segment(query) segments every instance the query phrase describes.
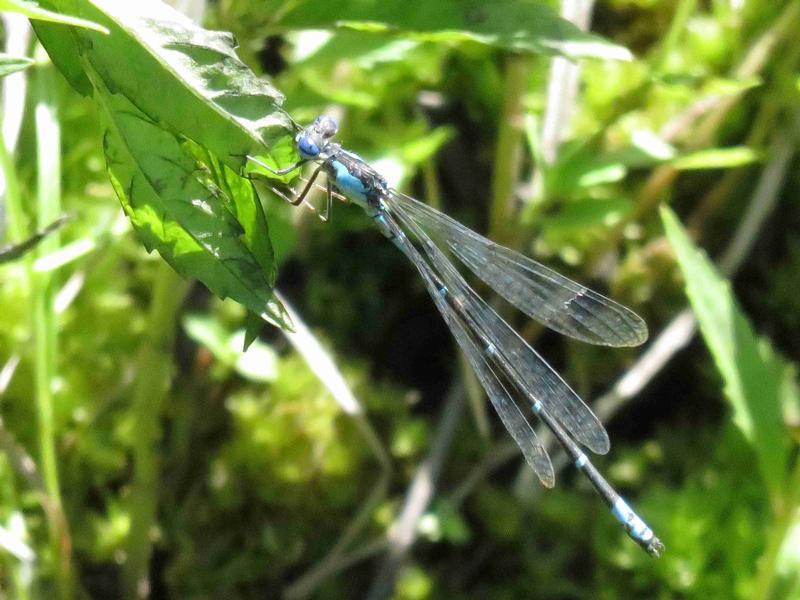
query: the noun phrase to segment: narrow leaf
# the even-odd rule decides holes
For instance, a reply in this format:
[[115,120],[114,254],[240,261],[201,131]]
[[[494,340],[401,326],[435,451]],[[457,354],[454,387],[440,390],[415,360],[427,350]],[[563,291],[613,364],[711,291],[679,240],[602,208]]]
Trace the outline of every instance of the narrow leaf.
[[782,416],[782,399],[785,395],[785,381],[792,376],[789,367],[772,349],[766,340],[759,339],[735,299],[729,283],[719,275],[706,255],[695,247],[674,214],[668,208],[662,208],[661,215],[665,229],[686,282],[686,291],[706,342],[725,385],[725,392],[733,411],[733,421],[754,448],[762,475],[774,498],[779,495],[784,484],[789,448],[788,437]]
[[303,358],[309,367],[328,390],[345,413],[352,415],[359,415],[363,413],[363,407],[353,393],[329,352],[322,345],[286,300],[282,300],[295,327],[294,332],[284,331],[285,336]]
[[759,161],[763,158],[761,153],[749,147],[740,146],[729,148],[716,148],[698,151],[675,158],[671,163],[674,168],[681,170],[718,169],[735,168],[745,166]]
[[69,216],[63,215],[47,226],[19,244],[0,248],[0,264],[6,262],[19,258],[34,248],[47,236],[61,228],[69,219]]
[[0,78],[25,69],[34,64],[34,60],[26,57],[17,57],[9,55],[5,53],[0,53]]

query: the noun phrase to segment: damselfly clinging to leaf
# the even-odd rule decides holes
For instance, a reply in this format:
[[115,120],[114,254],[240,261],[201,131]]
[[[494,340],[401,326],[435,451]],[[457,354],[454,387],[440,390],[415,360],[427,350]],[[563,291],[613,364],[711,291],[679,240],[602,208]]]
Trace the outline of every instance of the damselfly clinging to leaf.
[[586,342],[609,346],[636,346],[647,339],[647,325],[632,311],[512,250],[493,243],[440,212],[389,187],[384,178],[360,158],[331,140],[339,128],[333,118],[321,116],[297,134],[295,141],[301,160],[287,169],[276,170],[253,157],[249,158],[275,175],[286,175],[308,162],[316,165],[302,191],[293,198],[285,198],[295,205],[301,204],[323,170],[326,174],[327,207],[321,218],[328,220],[334,195],[359,204],[380,229],[415,265],[435,303],[487,393],[500,418],[545,487],[554,486],[554,470],[548,454],[536,436],[525,411],[529,410],[543,421],[611,508],[612,515],[621,522],[630,536],[651,555],[659,556],[664,545],[603,477],[580,448],[580,444],[601,455],[609,451],[609,439],[605,429],[593,412],[529,344],[522,338],[468,285],[442,248],[446,248],[483,281],[522,312],[561,333]]

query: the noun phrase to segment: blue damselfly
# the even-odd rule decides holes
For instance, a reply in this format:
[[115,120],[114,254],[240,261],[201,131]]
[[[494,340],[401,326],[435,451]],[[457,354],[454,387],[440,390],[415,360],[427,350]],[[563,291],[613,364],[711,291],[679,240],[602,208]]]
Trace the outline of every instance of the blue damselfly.
[[303,189],[293,199],[279,192],[291,204],[301,205],[323,171],[326,175],[326,211],[319,217],[328,220],[334,196],[360,205],[383,233],[416,266],[430,294],[489,397],[500,418],[543,485],[553,488],[555,481],[554,470],[547,452],[536,436],[519,398],[526,399],[532,411],[552,432],[576,465],[587,477],[633,540],[654,556],[660,555],[664,545],[592,464],[578,444],[602,455],[611,447],[605,429],[593,412],[548,364],[543,358],[498,315],[467,283],[448,258],[445,248],[502,297],[532,318],[561,333],[585,342],[616,347],[640,345],[647,339],[647,327],[640,317],[625,307],[516,252],[488,240],[440,212],[389,187],[384,178],[357,155],[347,151],[332,140],[339,126],[332,118],[323,115],[298,133],[294,141],[301,160],[286,169],[276,170],[254,157],[247,157],[276,176],[286,175],[308,163],[316,165]]

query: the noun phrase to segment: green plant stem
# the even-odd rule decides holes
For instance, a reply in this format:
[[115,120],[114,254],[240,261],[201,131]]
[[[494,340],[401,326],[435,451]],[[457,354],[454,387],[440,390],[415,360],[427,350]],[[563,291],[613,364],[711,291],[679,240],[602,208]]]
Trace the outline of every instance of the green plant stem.
[[425,189],[425,198],[428,204],[439,210],[442,210],[440,185],[436,171],[435,162],[432,158],[422,164],[421,168]]
[[522,144],[524,135],[524,95],[528,88],[530,65],[530,59],[526,56],[512,54],[507,57],[505,72],[505,88],[502,113],[500,117],[492,187],[492,203],[490,209],[490,236],[499,243],[508,245],[513,235],[512,227],[514,188],[520,170]]
[[5,197],[7,225],[7,236],[10,242],[21,242],[25,236],[24,216],[18,178],[14,159],[8,152],[2,130],[0,126],[0,167],[3,171],[6,185]]
[[773,502],[774,521],[768,534],[766,551],[759,561],[755,589],[752,597],[757,600],[767,600],[773,597],[773,589],[782,551],[785,545],[787,536],[792,532],[800,516],[800,465],[795,464],[791,474],[787,479],[785,490],[780,503]]
[[[35,396],[41,470],[48,496],[54,505],[53,515],[48,519],[51,545],[55,567],[56,585],[60,598],[72,598],[74,582],[71,566],[71,542],[66,520],[63,516],[55,438],[54,404],[53,383],[57,378],[58,335],[57,317],[54,307],[56,284],[53,273],[36,273],[29,267],[32,284]],[[35,120],[37,151],[37,186],[36,217],[38,227],[44,227],[55,220],[61,212],[61,198],[60,127],[57,108],[56,83],[52,66],[46,65],[37,69],[35,81],[37,98],[35,110]],[[59,236],[57,232],[40,243],[37,255],[42,256],[59,248]]]
[[162,406],[172,373],[172,358],[174,334],[177,325],[177,314],[188,286],[167,263],[161,263],[157,271],[145,337],[139,350],[137,362],[137,380],[132,399],[133,429],[133,478],[130,496],[130,531],[127,542],[127,559],[123,574],[125,598],[145,598],[150,596],[148,570],[151,552],[151,532],[155,523],[158,489],[158,444],[160,440],[160,425]]
[[[23,575],[23,562],[16,556],[4,551],[0,564],[4,572],[10,574],[8,588],[13,598],[20,600],[27,600],[31,597],[29,583]],[[4,507],[20,507],[20,501],[15,479],[11,474],[11,460],[3,455],[0,459],[0,498]],[[9,514],[4,509],[3,514],[3,521],[9,521]]]
[[752,597],[756,600],[767,600],[773,597],[772,591],[780,555],[786,539],[794,524],[792,511],[785,511],[781,514],[777,515],[768,533],[766,551],[759,561],[755,590]]
[[651,61],[652,70],[657,73],[663,71],[668,65],[666,64],[670,54],[674,51],[682,36],[686,34],[688,23],[697,6],[697,0],[679,0],[676,4],[674,15],[669,28],[656,54]]

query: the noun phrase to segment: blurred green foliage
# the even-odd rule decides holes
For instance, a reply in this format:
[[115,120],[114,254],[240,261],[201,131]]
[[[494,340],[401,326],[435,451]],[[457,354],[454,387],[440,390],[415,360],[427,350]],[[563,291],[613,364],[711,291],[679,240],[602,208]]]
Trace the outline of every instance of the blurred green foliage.
[[[10,598],[151,596],[157,598],[366,597],[411,484],[440,439],[440,411],[462,390],[458,355],[413,269],[355,207],[336,205],[332,223],[323,226],[303,207],[292,209],[259,185],[260,203],[242,172],[247,152],[281,166],[293,161],[288,116],[303,124],[324,111],[341,119],[341,143],[364,156],[397,185],[482,232],[506,208],[496,180],[508,180],[513,193],[503,239],[570,276],[604,289],[645,317],[655,338],[688,305],[695,313],[703,339],[682,347],[608,423],[613,450],[597,464],[636,505],[668,547],[656,562],[629,541],[583,479],[567,468],[553,491],[539,489],[495,416],[482,414],[482,399],[461,414],[430,504],[416,524],[416,542],[398,574],[393,598],[795,598],[800,557],[797,363],[800,358],[800,180],[797,175],[800,4],[795,0],[597,0],[590,37],[558,18],[558,2],[219,0],[208,5],[205,26],[236,36],[238,59],[227,34],[201,33],[157,3],[134,19],[119,2],[0,2],[0,8],[49,19],[61,11],[96,29],[37,24],[50,58],[33,41],[26,55],[0,56],[0,76],[25,68],[27,92],[9,75],[4,122],[14,121],[14,96],[25,106],[18,142],[7,125],[0,155],[4,179],[0,282],[0,592]],[[507,316],[588,401],[602,394],[648,349],[597,350]],[[264,328],[246,353],[242,341],[257,330],[247,314],[270,296],[277,272],[277,286],[311,331],[290,336]],[[696,247],[717,258],[748,227],[757,234],[727,281]],[[580,86],[547,96],[558,51],[580,59]],[[187,194],[227,221],[171,211]],[[566,109],[556,151],[541,133],[555,109]],[[54,211],[74,217],[38,246],[25,242],[52,222]],[[142,240],[184,273],[199,279],[223,299],[178,278]],[[229,272],[246,283],[233,294],[219,259],[239,257]],[[333,360],[350,392],[319,374]],[[41,149],[60,142],[60,162]],[[151,172],[147,190],[133,182]]]

